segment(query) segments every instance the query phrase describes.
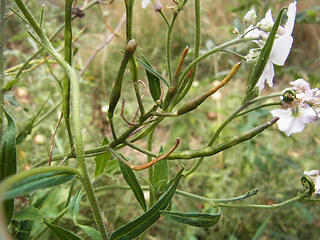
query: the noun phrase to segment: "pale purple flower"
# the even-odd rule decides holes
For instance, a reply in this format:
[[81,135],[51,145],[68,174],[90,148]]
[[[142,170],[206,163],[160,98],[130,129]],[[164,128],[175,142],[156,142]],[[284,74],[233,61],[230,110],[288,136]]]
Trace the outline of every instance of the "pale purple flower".
[[304,175],[306,175],[310,177],[313,181],[315,185],[315,194],[320,194],[320,171],[318,170],[312,170],[310,171],[304,171]]

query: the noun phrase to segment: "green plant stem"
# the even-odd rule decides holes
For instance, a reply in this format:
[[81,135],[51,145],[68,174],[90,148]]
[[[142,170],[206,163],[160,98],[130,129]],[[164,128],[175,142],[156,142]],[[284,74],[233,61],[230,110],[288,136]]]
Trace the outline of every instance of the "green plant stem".
[[[254,189],[241,196],[229,198],[221,199],[217,199],[209,198],[194,194],[180,190],[176,190],[176,193],[179,195],[190,198],[192,199],[210,203],[212,204],[221,203],[233,202],[242,200],[253,196],[257,194],[258,190]],[[128,190],[132,189],[127,185],[108,185],[106,186],[98,187],[94,189],[96,193],[97,192],[108,190],[115,190],[117,189]],[[149,186],[141,186],[142,190],[149,190]]]
[[[237,114],[247,107],[247,105],[242,105],[231,114],[230,114],[228,118],[224,120],[224,122],[220,125],[211,138],[207,146],[208,147],[212,146],[215,141],[219,135],[226,125],[232,121],[236,116]],[[185,175],[187,176],[191,174],[199,167],[202,162],[204,158],[204,156],[202,157],[200,157],[187,173]]]
[[166,45],[166,51],[167,69],[170,81],[170,85],[172,82],[172,77],[171,60],[171,49],[172,33],[173,27],[176,20],[178,16],[178,13],[174,13],[173,15],[170,23],[167,30]]
[[[187,150],[179,152],[174,152],[165,158],[171,160],[183,159],[184,160],[191,159],[199,157],[205,157],[214,155],[224,150],[232,147],[242,142],[249,140],[258,134],[274,124],[279,118],[274,118],[268,122],[252,129],[239,135],[233,137],[223,143],[218,145],[215,147],[210,146],[202,149],[196,150]],[[108,146],[102,146],[97,148],[91,149],[86,151],[86,157],[90,157],[94,156],[110,151],[110,145]],[[52,157],[52,162],[60,160],[67,158],[76,157],[76,155],[68,154],[64,154]],[[154,154],[147,150],[142,151],[149,155],[155,157],[160,157]],[[45,164],[49,159],[45,159],[38,163],[37,166]]]
[[[72,66],[72,24],[71,26],[72,18],[72,6],[73,0],[65,0],[65,20],[64,37],[64,41],[65,59],[67,63],[71,66]],[[70,119],[70,80],[66,73],[63,79],[63,100],[62,111],[65,122],[68,135],[71,152],[74,152],[74,147],[73,138],[71,130]]]
[[[183,79],[185,79],[185,78],[191,69],[193,68],[201,61],[205,58],[229,46],[244,42],[252,41],[253,40],[257,40],[254,38],[244,38],[238,37],[234,39],[215,47],[193,60],[186,68],[182,73],[179,78],[177,82],[182,83]],[[183,94],[185,93],[180,93]],[[184,91],[186,91],[185,89]]]
[[91,184],[85,160],[85,155],[83,145],[82,134],[82,130],[80,112],[80,90],[79,85],[76,74],[73,68],[65,61],[63,57],[58,54],[52,45],[50,41],[42,29],[41,29],[32,15],[25,5],[22,0],[15,0],[16,3],[42,42],[46,49],[60,65],[65,71],[69,78],[71,82],[73,92],[72,101],[72,106],[73,126],[75,141],[76,153],[78,162],[78,166],[80,173],[80,179],[82,183],[88,198],[93,214],[96,223],[99,231],[101,235],[102,239],[108,239],[107,233],[101,216],[100,209]]
[[[4,47],[5,23],[5,22],[6,0],[1,0],[0,13],[0,87],[1,85],[0,94],[0,106],[3,106],[4,98],[3,85],[4,87]],[[0,141],[1,141],[3,133],[3,111],[1,107],[0,109]]]
[[160,10],[158,11],[161,16],[165,22],[168,28],[169,26],[170,28],[170,25],[167,19],[163,13],[162,10]]
[[[195,12],[195,34],[194,49],[194,53],[193,60],[197,59],[198,58],[200,54],[201,34],[201,7],[200,0],[195,0],[195,6],[194,4]],[[193,68],[192,76],[191,77],[186,83],[186,87],[182,86],[179,90],[172,104],[171,110],[175,105],[176,105],[183,99],[190,89],[191,87],[196,74],[198,64],[195,64]],[[180,87],[182,83],[180,82],[179,81],[182,81],[186,78],[179,78],[178,83]]]
[[[14,79],[3,87],[3,90],[9,90],[15,83],[19,81],[20,76],[23,72],[23,71],[36,56],[42,52],[43,48],[44,47],[40,46],[40,49],[27,59],[22,65],[19,69],[19,70]],[[51,42],[54,38],[55,39],[65,26],[65,24],[62,24],[56,31],[49,39]],[[95,0],[91,2],[82,9],[84,11],[90,8],[96,4],[98,4],[100,0]],[[73,20],[77,17],[73,17],[72,20]]]
[[244,115],[250,112],[263,108],[273,106],[281,106],[281,101],[279,102],[275,102],[263,104],[252,108],[247,110],[247,111],[242,112],[237,115],[236,117],[239,117]]
[[306,191],[301,194],[295,197],[280,203],[268,205],[249,204],[231,204],[219,203],[215,203],[214,206],[220,207],[239,208],[250,208],[269,209],[274,209],[286,206],[302,200],[308,195],[308,191]]

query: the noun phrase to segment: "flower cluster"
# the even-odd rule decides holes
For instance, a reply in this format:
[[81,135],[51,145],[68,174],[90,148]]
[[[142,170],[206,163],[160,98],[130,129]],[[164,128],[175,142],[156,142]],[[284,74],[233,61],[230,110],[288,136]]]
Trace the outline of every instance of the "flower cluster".
[[[270,55],[263,72],[258,81],[257,85],[259,89],[259,93],[263,89],[266,81],[271,88],[273,85],[274,69],[273,64],[283,66],[289,54],[293,41],[292,33],[294,26],[296,14],[296,6],[297,2],[295,1],[289,5],[287,13],[287,21],[283,28],[281,25],[278,30],[277,35],[272,48]],[[245,37],[259,39],[254,41],[261,49],[265,44],[271,30],[273,26],[274,22],[272,15],[271,8],[262,20],[255,25],[251,24],[246,30]],[[252,8],[244,17],[244,23],[252,23],[256,18],[256,14]],[[257,50],[252,49],[247,56],[247,61],[249,62],[256,58],[260,54],[258,54]]]
[[[280,109],[272,110],[271,114],[280,118],[277,123],[281,131],[284,131],[287,136],[289,136],[293,133],[297,133],[303,131],[306,124],[316,121],[318,119],[318,115],[320,111],[320,89],[311,89],[309,83],[301,78],[291,83],[292,87],[291,89],[284,89],[284,96],[282,100],[284,109]],[[287,95],[287,93],[292,93],[290,98]]]

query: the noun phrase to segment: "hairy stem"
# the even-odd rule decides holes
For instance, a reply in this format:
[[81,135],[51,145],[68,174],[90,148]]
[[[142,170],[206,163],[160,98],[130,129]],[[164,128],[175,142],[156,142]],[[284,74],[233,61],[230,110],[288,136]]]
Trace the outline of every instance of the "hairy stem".
[[82,127],[80,113],[80,90],[79,85],[75,71],[65,60],[54,48],[46,35],[25,5],[22,0],[14,0],[40,39],[42,44],[46,49],[60,65],[64,70],[68,76],[70,80],[73,94],[72,99],[72,106],[73,125],[75,141],[76,152],[78,163],[78,167],[80,171],[80,178],[86,193],[92,209],[93,215],[99,231],[103,239],[108,239],[107,233],[101,216],[100,209],[91,184],[86,164],[85,158],[85,154],[83,146],[82,131]]

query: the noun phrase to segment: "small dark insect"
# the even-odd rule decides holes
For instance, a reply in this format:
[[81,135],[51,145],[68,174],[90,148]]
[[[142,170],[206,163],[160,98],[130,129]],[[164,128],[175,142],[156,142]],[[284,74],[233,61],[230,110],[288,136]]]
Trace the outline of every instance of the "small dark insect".
[[77,17],[81,18],[85,16],[85,14],[83,10],[82,11],[79,7],[76,7],[72,8],[72,14]]

